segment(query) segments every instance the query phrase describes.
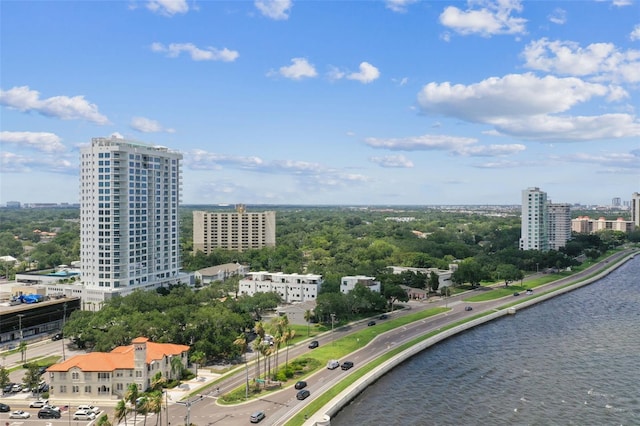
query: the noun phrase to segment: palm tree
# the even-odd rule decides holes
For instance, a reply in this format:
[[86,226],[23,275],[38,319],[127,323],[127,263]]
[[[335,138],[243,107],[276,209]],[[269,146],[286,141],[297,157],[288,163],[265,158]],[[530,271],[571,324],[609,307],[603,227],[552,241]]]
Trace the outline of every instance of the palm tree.
[[153,377],[151,382],[151,386],[150,386],[153,391],[157,391],[162,390],[162,389],[165,385],[167,381],[165,377],[162,374],[162,372],[157,372]]
[[122,400],[119,400],[115,407],[114,418],[114,419],[118,424],[123,418],[125,422],[125,426],[127,425],[127,418],[126,420],[127,408],[126,402],[124,399],[120,399]]
[[255,351],[257,356],[256,369],[256,373],[255,377],[258,378],[260,377],[260,356],[261,352],[260,349],[262,345],[262,340],[260,336],[259,336],[254,340],[253,345],[253,347]]
[[307,335],[309,338],[310,334],[310,321],[313,317],[313,314],[311,310],[307,309],[304,314],[304,318],[307,323],[308,329],[307,327],[308,332]]
[[182,379],[183,366],[181,358],[177,356],[173,356],[170,361],[172,378],[174,378],[176,375],[178,380]]
[[134,409],[134,422],[136,422],[138,404],[139,392],[138,385],[135,383],[131,383],[128,387],[124,397],[125,401],[132,405]]
[[197,378],[198,366],[205,362],[206,357],[205,353],[201,351],[196,351],[192,353],[191,358],[192,362],[196,365],[196,369],[195,373]]
[[106,414],[99,417],[96,423],[97,426],[112,426],[112,424],[109,420],[107,415]]
[[286,344],[286,355],[285,370],[288,370],[288,361],[289,343],[294,337],[296,333],[294,329],[288,328],[285,334],[286,338],[285,342]]
[[246,335],[243,333],[234,340],[233,344],[239,347],[241,352],[244,357],[245,366],[246,370],[246,386],[245,397],[248,398],[248,389],[249,387],[248,374],[247,351],[248,347]]
[[161,420],[162,402],[163,393],[159,391],[155,391],[150,394],[148,401],[148,407],[150,412],[156,414],[156,426],[157,426],[160,421],[161,424]]

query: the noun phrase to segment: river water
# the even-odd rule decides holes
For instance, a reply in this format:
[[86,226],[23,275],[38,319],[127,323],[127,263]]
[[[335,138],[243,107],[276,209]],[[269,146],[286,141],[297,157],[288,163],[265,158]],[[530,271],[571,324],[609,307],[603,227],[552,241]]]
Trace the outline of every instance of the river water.
[[590,285],[462,333],[436,345],[407,361],[369,387],[331,420],[331,426],[387,425],[640,425],[640,255],[606,277]]

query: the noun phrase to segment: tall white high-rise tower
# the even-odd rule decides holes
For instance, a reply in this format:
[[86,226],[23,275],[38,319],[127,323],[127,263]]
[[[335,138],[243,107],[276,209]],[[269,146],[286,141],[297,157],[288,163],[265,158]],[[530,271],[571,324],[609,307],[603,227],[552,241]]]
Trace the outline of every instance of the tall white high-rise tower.
[[108,138],[92,138],[91,146],[81,149],[80,206],[80,239],[81,277],[88,294],[95,294],[97,300],[102,292],[102,300],[108,299],[114,294],[124,295],[136,289],[151,289],[178,282],[180,264],[178,207],[180,202],[181,182],[181,153],[166,148],[112,137]]
[[640,193],[635,191],[632,195],[631,206],[631,210],[632,216],[631,220],[634,222],[636,227],[640,229]]
[[547,228],[547,194],[536,187],[532,187],[522,191],[522,206],[521,229],[521,236],[519,246],[521,250],[540,250],[545,251],[549,249],[548,243]]

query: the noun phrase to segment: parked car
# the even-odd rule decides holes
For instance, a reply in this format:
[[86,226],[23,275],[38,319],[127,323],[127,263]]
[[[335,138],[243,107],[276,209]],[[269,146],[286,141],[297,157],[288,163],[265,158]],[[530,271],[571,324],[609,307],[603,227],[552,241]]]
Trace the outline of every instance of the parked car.
[[340,365],[340,363],[336,360],[329,360],[327,364],[327,368],[331,370],[338,368]]
[[388,315],[386,314],[381,314],[379,317],[380,320],[383,320],[388,319]]
[[38,418],[43,419],[57,419],[61,417],[61,415],[60,411],[55,410],[48,408],[42,408],[38,413]]
[[6,404],[2,403],[0,403],[0,412],[10,412],[11,410],[10,406]]
[[465,311],[471,311],[473,308],[470,306],[466,306],[465,309]]
[[264,419],[266,417],[264,412],[262,411],[258,411],[251,414],[250,418],[250,422],[253,423],[257,423]]
[[294,387],[299,390],[305,388],[307,386],[307,382],[305,381],[297,381]]
[[97,415],[98,414],[101,412],[100,408],[96,406],[90,405],[79,405],[78,408],[79,412],[80,410],[85,411],[90,411]]
[[39,367],[38,371],[39,375],[41,375],[45,373],[47,368],[49,367],[42,366],[40,367]]
[[18,392],[22,391],[23,387],[21,384],[14,384],[11,390],[11,392],[17,393]]
[[11,412],[11,414],[9,416],[10,419],[26,419],[30,417],[30,413],[22,410],[18,410]]
[[47,405],[48,405],[48,400],[35,400],[37,401],[32,401],[29,405],[30,408],[42,408]]
[[10,382],[3,388],[3,392],[5,393],[9,393],[12,392],[12,389],[15,384],[16,383]]
[[314,341],[311,341],[308,347],[311,349],[317,348],[319,346],[319,342],[316,340],[312,340]]
[[298,391],[296,398],[299,400],[303,400],[310,396],[310,391],[306,389],[305,389]]
[[368,326],[372,326],[376,325],[376,322],[374,321],[369,321],[367,325]]
[[95,419],[96,415],[92,412],[83,410],[79,410],[75,412],[73,416],[73,420],[91,420]]
[[354,365],[354,363],[350,361],[344,361],[341,366],[342,370],[347,370],[353,367]]

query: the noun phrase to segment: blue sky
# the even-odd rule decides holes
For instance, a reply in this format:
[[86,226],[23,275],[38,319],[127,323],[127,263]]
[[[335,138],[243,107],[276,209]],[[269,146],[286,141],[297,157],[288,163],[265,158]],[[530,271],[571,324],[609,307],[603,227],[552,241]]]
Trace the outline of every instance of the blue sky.
[[94,137],[113,135],[179,150],[184,154],[183,204],[417,204],[519,204],[522,189],[538,185],[555,202],[609,205],[613,196],[628,200],[640,187],[640,4],[632,1],[428,1],[406,0],[370,1],[152,1],[0,1],[0,14],[0,202],[78,202],[79,149]]

